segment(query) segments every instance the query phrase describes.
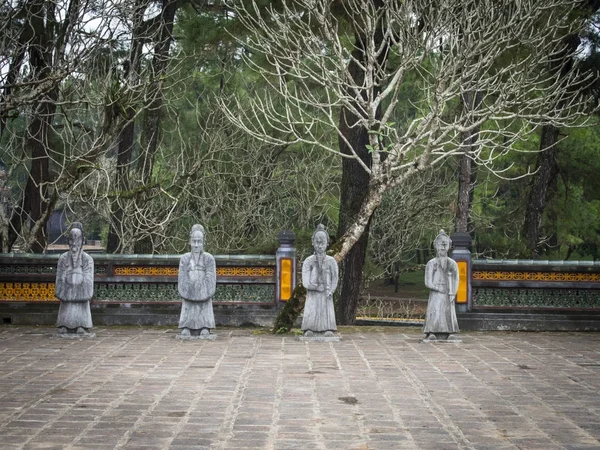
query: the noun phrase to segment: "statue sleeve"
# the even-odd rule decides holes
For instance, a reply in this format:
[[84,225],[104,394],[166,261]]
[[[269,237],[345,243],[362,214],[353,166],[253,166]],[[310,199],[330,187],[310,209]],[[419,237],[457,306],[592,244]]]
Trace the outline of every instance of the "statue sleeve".
[[216,291],[216,265],[214,257],[208,253],[205,260],[205,275],[204,282],[206,291],[206,297],[201,300],[207,300],[213,297]]
[[433,261],[429,261],[426,266],[425,270],[425,274],[424,281],[426,287],[431,290],[436,290],[436,288],[434,285],[433,275],[434,267]]
[[57,265],[56,273],[55,290],[55,296],[62,300],[64,299],[65,279],[67,268],[67,264],[65,254],[62,254],[59,258]]
[[187,269],[188,271],[188,259],[185,253],[184,255],[181,256],[180,260],[178,276],[178,291],[180,296],[186,299],[188,298],[187,292],[187,288],[189,285],[189,279]]
[[84,253],[82,258],[83,286],[84,293],[84,297],[91,300],[93,296],[94,280],[94,262],[92,257],[85,253]]
[[311,277],[312,263],[313,259],[312,257],[308,257],[302,264],[302,282],[304,287],[308,290],[315,290],[319,287],[311,282]]
[[332,294],[335,292],[338,284],[339,278],[339,270],[338,265],[334,258],[332,256],[330,260],[331,274],[331,286],[330,290]]

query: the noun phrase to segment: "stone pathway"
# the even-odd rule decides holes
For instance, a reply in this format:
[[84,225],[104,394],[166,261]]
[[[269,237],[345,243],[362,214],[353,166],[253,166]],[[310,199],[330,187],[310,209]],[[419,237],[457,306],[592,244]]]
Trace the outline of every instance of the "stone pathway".
[[0,327],[0,449],[7,449],[303,449],[600,449],[600,333],[462,333],[463,344],[423,344],[418,329],[392,328],[342,329],[341,343],[304,343],[289,337],[255,334],[249,329],[220,329],[217,341],[184,341],[175,339],[176,329],[96,328],[96,339],[66,340],[55,337],[53,328]]

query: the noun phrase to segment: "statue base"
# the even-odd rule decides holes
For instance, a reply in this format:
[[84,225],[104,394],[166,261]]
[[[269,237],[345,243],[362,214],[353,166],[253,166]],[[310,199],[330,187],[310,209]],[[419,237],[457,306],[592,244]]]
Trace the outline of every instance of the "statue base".
[[187,340],[209,340],[213,341],[217,339],[217,335],[215,334],[210,334],[207,336],[184,336],[180,334],[176,334],[176,339]]
[[185,328],[181,333],[176,335],[176,339],[189,340],[211,340],[213,341],[217,339],[217,334],[210,333],[206,327],[201,330],[192,330]]
[[95,333],[91,333],[81,327],[75,330],[67,329],[62,326],[56,334],[57,337],[68,339],[88,339],[97,337]]
[[452,334],[446,333],[432,333],[422,340],[422,342],[427,343],[460,343],[463,341]]
[[326,342],[338,342],[341,340],[341,336],[339,334],[331,332],[316,332],[308,331],[304,335],[296,337],[298,341]]

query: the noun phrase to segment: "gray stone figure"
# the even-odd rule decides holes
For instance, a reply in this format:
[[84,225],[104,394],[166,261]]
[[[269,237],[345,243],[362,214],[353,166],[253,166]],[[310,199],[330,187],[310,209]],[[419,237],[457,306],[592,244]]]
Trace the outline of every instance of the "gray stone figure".
[[340,340],[333,333],[337,331],[333,299],[333,294],[337,287],[339,275],[337,263],[333,257],[326,255],[329,237],[324,227],[321,223],[312,236],[314,254],[305,259],[302,266],[302,282],[307,291],[302,324],[301,328],[304,332],[304,337],[313,340]]
[[455,301],[459,280],[458,266],[454,260],[447,256],[452,243],[451,239],[442,229],[434,241],[434,247],[437,255],[427,263],[425,271],[425,285],[430,291],[423,333],[427,336],[425,341],[458,341],[449,335],[459,332],[455,308]]
[[68,239],[69,251],[64,253],[59,257],[56,274],[55,293],[60,302],[57,324],[61,336],[68,337],[83,336],[94,337],[87,331],[93,327],[90,306],[90,302],[93,296],[94,270],[94,262],[91,256],[83,251],[83,234],[82,223],[74,222],[71,226]]
[[212,302],[216,289],[216,266],[214,257],[208,253],[204,252],[204,228],[197,224],[192,227],[190,234],[190,240],[191,252],[182,255],[180,260],[178,280],[178,292],[183,299],[179,327],[183,331],[176,337],[184,339],[215,339],[217,334],[211,334],[210,329],[215,329],[215,323]]

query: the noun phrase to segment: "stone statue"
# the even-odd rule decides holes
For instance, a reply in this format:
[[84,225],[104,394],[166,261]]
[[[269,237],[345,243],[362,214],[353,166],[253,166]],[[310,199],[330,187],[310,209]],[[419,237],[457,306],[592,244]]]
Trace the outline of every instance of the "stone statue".
[[214,257],[208,253],[204,252],[204,228],[200,225],[193,225],[190,234],[190,240],[191,252],[182,255],[180,260],[178,280],[178,292],[183,299],[179,325],[183,332],[177,337],[187,339],[216,339],[216,334],[210,334],[210,330],[215,328],[212,300],[216,290],[216,266]]
[[94,263],[93,258],[82,250],[84,236],[81,222],[73,222],[70,229],[68,241],[69,251],[64,253],[59,257],[56,274],[55,295],[60,301],[60,305],[57,322],[57,326],[61,335],[89,335],[88,330],[93,327],[90,306],[90,302],[93,296],[94,270]]
[[427,263],[425,271],[425,285],[430,291],[423,333],[426,334],[426,341],[447,340],[451,334],[459,332],[458,324],[455,309],[455,301],[459,280],[458,266],[454,260],[447,256],[452,243],[451,239],[442,229],[434,241],[434,247],[437,255]]
[[302,263],[302,282],[307,291],[302,324],[302,328],[305,337],[313,337],[317,334],[326,337],[334,337],[333,332],[337,330],[334,310],[333,295],[338,283],[338,265],[334,258],[325,254],[329,241],[329,237],[323,225],[319,224],[312,237],[312,242],[314,250],[314,255],[310,256]]

